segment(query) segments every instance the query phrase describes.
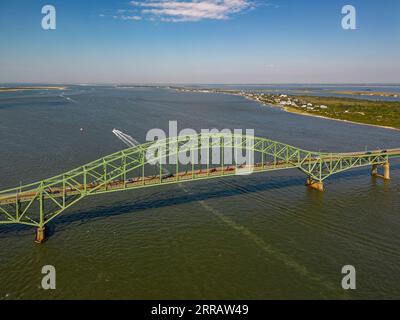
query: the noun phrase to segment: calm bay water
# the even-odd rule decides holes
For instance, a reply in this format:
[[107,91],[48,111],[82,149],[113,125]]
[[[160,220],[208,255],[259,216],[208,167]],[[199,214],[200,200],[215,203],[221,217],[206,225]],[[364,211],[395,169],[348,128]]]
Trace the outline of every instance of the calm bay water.
[[[17,226],[0,226],[0,299],[94,298],[131,299],[223,299],[400,298],[400,164],[393,161],[391,182],[385,182],[369,177],[369,167],[330,177],[324,194],[304,188],[305,176],[296,170],[253,175],[118,193],[85,199],[59,217],[51,224],[49,241],[41,247],[33,243],[34,229]],[[196,93],[179,93],[168,89],[76,86],[62,92],[47,91],[0,93],[0,189],[40,180],[84,164],[125,147],[111,132],[115,127],[143,142],[148,129],[159,128],[167,130],[169,120],[177,120],[179,128],[255,129],[256,135],[280,141],[309,150],[334,152],[400,147],[400,132],[290,114],[234,96]],[[341,267],[349,263],[357,268],[357,291],[345,292],[341,289]],[[40,289],[42,265],[53,264],[57,270],[57,290],[49,292]]]

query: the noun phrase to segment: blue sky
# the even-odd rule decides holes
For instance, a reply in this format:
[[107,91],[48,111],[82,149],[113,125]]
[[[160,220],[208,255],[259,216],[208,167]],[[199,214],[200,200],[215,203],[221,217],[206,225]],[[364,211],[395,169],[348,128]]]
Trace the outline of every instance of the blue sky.
[[[73,83],[322,83],[367,83],[400,82],[400,1],[396,0],[328,0],[138,0],[134,1],[114,0],[98,0],[70,1],[4,0],[0,2],[0,82]],[[341,8],[348,3],[357,9],[357,30],[344,30],[341,26]],[[42,7],[47,4],[55,5],[57,17],[57,29],[45,31],[41,27]]]

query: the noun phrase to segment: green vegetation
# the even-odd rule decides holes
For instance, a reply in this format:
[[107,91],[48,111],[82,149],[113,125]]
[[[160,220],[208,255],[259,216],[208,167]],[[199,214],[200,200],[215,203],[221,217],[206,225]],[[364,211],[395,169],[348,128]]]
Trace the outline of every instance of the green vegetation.
[[303,110],[301,108],[291,106],[288,108],[296,110],[288,110],[297,112],[301,109],[302,112],[309,114],[323,116],[336,119],[345,120],[368,124],[392,127],[400,129],[400,102],[376,101],[346,98],[324,97],[306,96],[296,97],[314,105],[327,105],[327,109],[316,108],[313,110]]

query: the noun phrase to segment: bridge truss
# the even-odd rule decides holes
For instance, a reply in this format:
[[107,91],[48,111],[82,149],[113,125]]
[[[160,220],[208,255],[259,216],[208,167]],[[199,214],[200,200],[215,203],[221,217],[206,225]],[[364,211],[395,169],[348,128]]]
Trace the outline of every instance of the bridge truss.
[[[384,179],[390,179],[389,170],[389,158],[400,156],[400,149],[368,152],[344,153],[326,153],[306,151],[283,143],[253,136],[218,134],[201,134],[150,142],[132,147],[104,157],[75,169],[41,181],[0,192],[0,224],[21,224],[37,227],[36,242],[44,242],[44,226],[85,197],[120,191],[150,187],[254,173],[297,168],[307,175],[307,186],[323,191],[323,182],[333,174],[365,166],[372,166],[374,175],[378,175],[377,166],[384,166]],[[247,163],[239,163],[233,159],[226,160],[227,150],[233,150],[242,154],[247,152],[252,158],[247,158]],[[189,161],[185,164],[172,160],[182,156]]]

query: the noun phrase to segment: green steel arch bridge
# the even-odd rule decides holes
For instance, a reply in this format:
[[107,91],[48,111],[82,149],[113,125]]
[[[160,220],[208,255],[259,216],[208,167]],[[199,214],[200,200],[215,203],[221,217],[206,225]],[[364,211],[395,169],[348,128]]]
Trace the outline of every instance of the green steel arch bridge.
[[[400,149],[381,150],[346,153],[327,153],[307,151],[287,144],[263,138],[233,134],[229,136],[221,134],[204,134],[159,140],[156,145],[174,146],[167,148],[160,148],[152,155],[160,161],[158,165],[149,160],[148,154],[155,145],[154,141],[135,146],[104,157],[75,169],[47,179],[0,192],[0,224],[18,224],[36,227],[36,242],[41,243],[45,241],[45,225],[84,198],[114,192],[167,185],[186,182],[233,176],[247,172],[258,173],[278,170],[297,169],[301,171],[307,176],[306,185],[320,191],[324,191],[324,181],[332,175],[352,169],[368,166],[372,166],[372,175],[390,180],[390,159],[400,157]],[[226,148],[234,150],[249,151],[254,155],[252,164],[234,164],[226,165],[224,158]],[[170,157],[190,153],[193,160],[188,164],[180,166],[179,161],[172,165],[160,165]],[[218,164],[211,159],[216,149],[219,154]],[[378,172],[378,167],[383,167],[383,175]],[[200,161],[200,157],[206,155],[206,160]]]

